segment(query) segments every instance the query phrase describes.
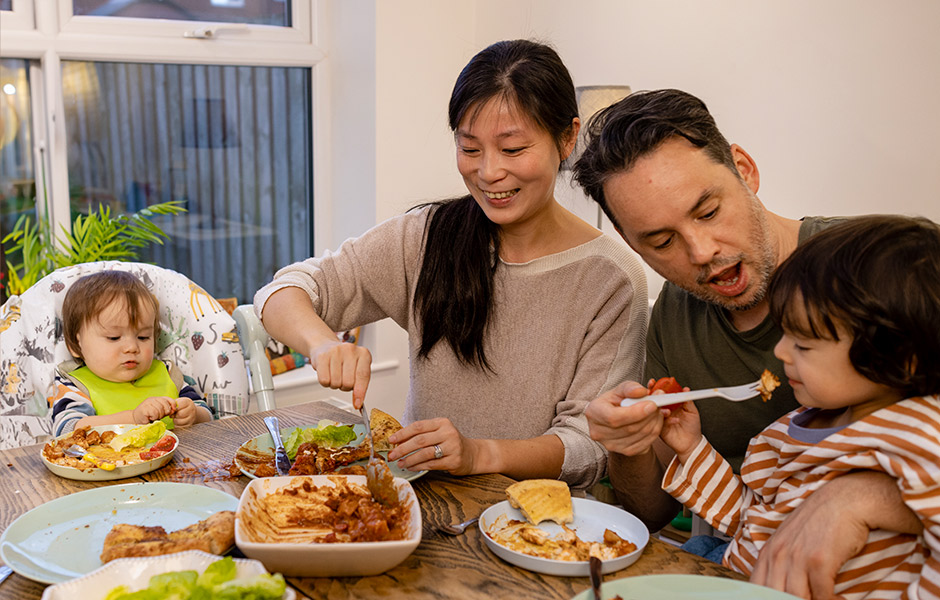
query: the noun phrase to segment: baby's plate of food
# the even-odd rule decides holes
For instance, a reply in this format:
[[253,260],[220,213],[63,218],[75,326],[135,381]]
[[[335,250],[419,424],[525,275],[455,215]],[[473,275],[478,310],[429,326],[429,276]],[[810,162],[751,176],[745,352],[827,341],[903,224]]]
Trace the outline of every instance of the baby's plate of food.
[[161,556],[118,559],[82,577],[51,586],[44,591],[42,600],[136,600],[142,598],[252,598],[258,600],[294,600],[296,593],[287,587],[282,574],[269,574],[260,561],[222,557],[201,551],[192,550]]
[[[771,588],[729,578],[686,574],[664,574],[635,576],[604,582],[601,588],[601,599],[606,600],[797,600],[797,597]],[[593,590],[589,588],[575,596],[572,600],[595,600]]]
[[76,428],[73,432],[58,437],[43,445],[42,458],[46,467],[55,474],[69,479],[93,481],[114,480],[138,476],[161,468],[172,459],[179,441],[176,435],[169,431],[161,420],[145,425],[108,425]]
[[[315,425],[281,428],[280,433],[287,455],[291,462],[290,475],[324,475],[328,474],[365,475],[370,453],[370,438],[364,424],[349,425],[325,419]],[[275,462],[275,444],[268,432],[247,441],[239,447],[233,461],[246,476],[253,478],[273,477],[278,475]],[[372,408],[370,419],[376,454],[384,457],[395,446],[388,441],[389,436],[402,428],[398,421],[383,411]],[[410,481],[422,476],[426,471],[411,471],[399,468],[396,463],[388,463],[393,475]]]
[[535,572],[559,576],[589,576],[589,556],[596,556],[603,561],[602,573],[614,572],[633,564],[641,555],[649,540],[649,532],[639,519],[616,506],[593,500],[571,497],[567,484],[557,480],[536,479],[520,481],[506,488],[508,500],[495,504],[482,513],[479,523],[486,546],[504,561]]
[[224,554],[234,547],[234,524],[238,498],[217,489],[184,483],[150,482],[108,485],[78,492],[44,503],[18,517],[0,536],[0,559],[21,576],[43,583],[56,584],[83,576],[116,559],[131,557],[161,556],[188,550],[200,550],[214,554]]

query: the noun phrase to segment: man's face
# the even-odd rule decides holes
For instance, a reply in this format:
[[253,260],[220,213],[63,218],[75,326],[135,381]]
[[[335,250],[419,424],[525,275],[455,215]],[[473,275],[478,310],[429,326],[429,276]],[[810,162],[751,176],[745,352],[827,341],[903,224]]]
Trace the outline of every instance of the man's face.
[[750,157],[739,147],[732,145],[732,152],[742,179],[724,165],[715,162],[682,137],[669,139],[650,154],[638,160],[630,170],[612,177],[604,184],[604,193],[624,239],[660,275],[699,298],[731,310],[744,310],[756,307],[763,299],[769,279],[777,264],[777,251],[769,237],[765,211],[756,196],[759,180],[757,169]]

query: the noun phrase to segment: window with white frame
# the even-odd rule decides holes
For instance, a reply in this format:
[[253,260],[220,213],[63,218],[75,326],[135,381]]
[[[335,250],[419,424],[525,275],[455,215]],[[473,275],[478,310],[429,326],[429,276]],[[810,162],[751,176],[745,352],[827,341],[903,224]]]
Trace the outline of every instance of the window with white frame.
[[244,304],[284,264],[310,256],[313,250],[312,69],[323,56],[313,39],[314,17],[310,0],[0,0],[0,240],[8,233],[19,215],[31,212],[59,227],[69,227],[76,216],[107,205],[113,211],[134,212],[158,202],[178,201],[188,210],[184,214],[155,217],[154,222],[170,236],[164,245],[149,245],[139,259],[183,272],[217,297],[235,297]]

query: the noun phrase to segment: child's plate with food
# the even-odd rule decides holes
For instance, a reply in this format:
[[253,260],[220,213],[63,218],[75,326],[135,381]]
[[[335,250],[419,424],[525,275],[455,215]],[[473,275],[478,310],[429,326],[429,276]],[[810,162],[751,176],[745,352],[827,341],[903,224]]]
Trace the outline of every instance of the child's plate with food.
[[479,525],[486,546],[500,558],[516,566],[536,572],[557,576],[572,576],[587,577],[589,573],[589,555],[594,554],[603,559],[602,573],[606,574],[626,568],[640,558],[649,540],[649,531],[638,518],[616,506],[589,499],[571,498],[574,519],[563,526],[547,520],[535,525],[530,524],[520,510],[512,507],[509,501],[502,501],[486,509],[480,517]]
[[54,439],[44,445],[41,452],[43,463],[54,474],[69,479],[91,481],[108,481],[138,476],[159,469],[171,461],[179,442],[178,437],[166,428],[162,421],[156,421],[147,425],[107,425],[92,427],[83,427]]
[[[281,437],[292,466],[291,475],[324,475],[328,474],[365,475],[370,454],[368,432],[363,424],[348,425],[329,420],[322,420],[316,424],[280,428]],[[236,452],[234,459],[235,464],[247,477],[254,478],[279,476],[276,470],[274,443],[269,433],[263,433],[243,443]],[[395,421],[381,433],[374,415],[373,432],[376,438],[376,455],[386,457],[391,447],[387,441],[387,435],[402,427]],[[413,471],[402,469],[393,461],[389,465],[392,475],[411,481],[423,475],[426,471]],[[393,421],[389,416],[382,413],[384,417]],[[373,414],[380,412],[373,408]]]

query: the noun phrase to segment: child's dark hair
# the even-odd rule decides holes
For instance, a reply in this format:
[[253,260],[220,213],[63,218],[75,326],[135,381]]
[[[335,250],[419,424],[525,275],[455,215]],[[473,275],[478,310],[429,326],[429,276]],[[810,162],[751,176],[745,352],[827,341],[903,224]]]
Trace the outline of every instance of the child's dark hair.
[[130,323],[137,328],[145,324],[141,322],[142,314],[140,308],[148,303],[152,305],[154,314],[153,330],[153,339],[156,340],[159,334],[159,305],[157,300],[138,277],[126,271],[114,270],[106,270],[81,277],[72,284],[63,301],[62,317],[64,338],[68,349],[75,356],[82,358],[80,346],[77,337],[83,326],[97,318],[103,310],[115,301],[123,301],[127,310]]
[[[852,218],[819,232],[797,248],[776,271],[769,286],[768,295],[772,318],[786,330],[807,338],[838,339],[839,328],[853,337],[848,356],[855,370],[871,381],[896,389],[908,397],[940,393],[940,234],[940,226],[924,218],[882,215]],[[806,320],[796,309],[805,308]]]

